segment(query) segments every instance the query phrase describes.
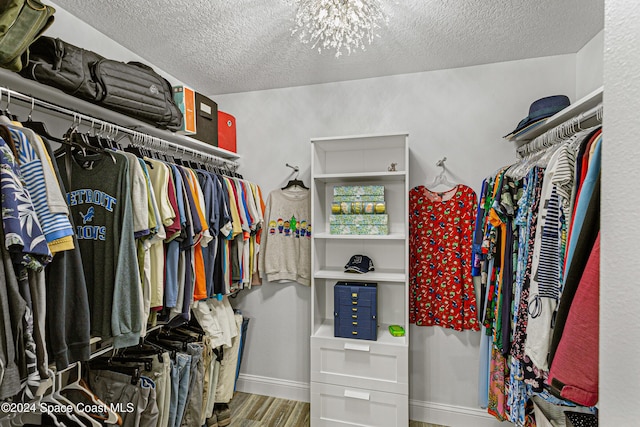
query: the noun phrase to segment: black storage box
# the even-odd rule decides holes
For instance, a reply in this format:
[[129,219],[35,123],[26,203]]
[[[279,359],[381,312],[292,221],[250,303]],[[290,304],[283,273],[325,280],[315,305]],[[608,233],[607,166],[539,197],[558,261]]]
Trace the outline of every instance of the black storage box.
[[195,96],[196,134],[189,136],[214,146],[218,147],[218,108],[217,103],[197,92],[196,91]]
[[334,286],[334,336],[339,337],[369,340],[377,340],[377,283],[345,282],[337,282]]

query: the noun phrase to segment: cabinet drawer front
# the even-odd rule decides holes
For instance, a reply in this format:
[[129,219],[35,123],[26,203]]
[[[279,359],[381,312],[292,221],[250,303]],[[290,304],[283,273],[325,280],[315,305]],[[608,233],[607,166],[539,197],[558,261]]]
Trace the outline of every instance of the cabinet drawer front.
[[397,346],[366,341],[358,342],[346,339],[335,339],[311,338],[311,381],[315,381],[346,386],[350,386],[396,393],[408,394],[408,348],[403,346]]
[[353,318],[354,315],[357,318],[365,319],[366,318],[371,319],[375,319],[377,316],[376,310],[374,308],[365,306],[355,306],[357,305],[349,306],[341,305],[336,309],[337,317],[346,318]]
[[406,427],[408,423],[408,396],[404,395],[349,387],[311,382],[311,422],[314,427],[321,426],[357,426],[390,427],[399,426]]

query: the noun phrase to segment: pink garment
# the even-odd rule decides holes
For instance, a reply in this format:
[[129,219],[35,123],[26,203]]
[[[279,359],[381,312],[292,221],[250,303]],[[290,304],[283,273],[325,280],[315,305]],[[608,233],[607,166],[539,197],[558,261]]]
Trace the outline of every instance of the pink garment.
[[598,389],[599,299],[600,234],[598,234],[569,311],[568,317],[549,372],[549,382],[554,390],[559,393],[561,397],[584,406],[594,406],[598,401]]

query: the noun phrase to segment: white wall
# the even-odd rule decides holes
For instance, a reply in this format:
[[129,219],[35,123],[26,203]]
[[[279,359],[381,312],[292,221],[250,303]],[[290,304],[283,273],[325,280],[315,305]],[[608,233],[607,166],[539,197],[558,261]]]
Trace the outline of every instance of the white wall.
[[576,100],[581,98],[603,85],[604,47],[604,29],[595,36],[581,49],[576,53]]
[[[53,2],[47,0],[47,3],[56,9],[54,16],[55,19],[53,25],[43,34],[48,37],[59,38],[74,45],[93,51],[110,59],[118,60],[126,62],[131,61],[139,61],[151,66],[154,65],[144,59],[139,55],[119,44],[86,23],[77,18]],[[154,67],[154,70],[170,81],[172,85],[182,84],[179,79],[171,75],[156,67]]]
[[[640,316],[637,311],[640,304],[640,293],[638,289],[638,255],[640,251],[640,228],[638,222],[640,207],[640,192],[637,187],[640,182],[640,122],[637,115],[640,110],[640,48],[637,41],[640,30],[640,6],[638,2],[605,0],[604,80],[605,85],[604,104],[604,120],[605,138],[603,148],[602,182],[600,322],[600,426],[626,426],[637,425],[640,418],[640,407],[637,402],[640,391],[640,366],[638,362],[638,351],[640,347]],[[627,183],[631,184],[628,191],[622,192]]]
[[[513,145],[501,139],[525,116],[532,101],[551,94],[565,94],[575,100],[576,76],[575,54],[463,68],[319,85],[216,96],[220,109],[234,114],[237,118],[238,148],[243,157],[242,170],[244,175],[259,183],[266,193],[281,186],[289,179],[291,170],[284,163],[299,165],[305,182],[309,183],[309,138],[314,137],[407,131],[410,135],[411,159],[410,186],[427,183],[439,170],[434,163],[445,155],[452,178],[479,190],[483,177],[515,159]],[[242,372],[250,376],[269,377],[300,383],[309,382],[309,289],[297,284],[267,284],[241,294],[234,304],[252,318]],[[459,333],[433,327],[411,327],[410,399],[464,407],[477,407],[477,390],[479,333]]]

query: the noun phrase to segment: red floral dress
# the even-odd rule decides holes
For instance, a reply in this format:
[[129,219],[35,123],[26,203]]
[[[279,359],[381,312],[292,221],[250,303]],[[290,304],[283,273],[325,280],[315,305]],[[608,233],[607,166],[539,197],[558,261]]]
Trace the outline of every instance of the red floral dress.
[[422,326],[440,326],[460,331],[465,329],[480,330],[477,318],[476,300],[471,272],[471,261],[474,217],[477,208],[476,195],[473,189],[463,185],[459,185],[443,193],[429,191],[425,186],[414,187],[410,192],[409,210],[410,218],[410,322]]

